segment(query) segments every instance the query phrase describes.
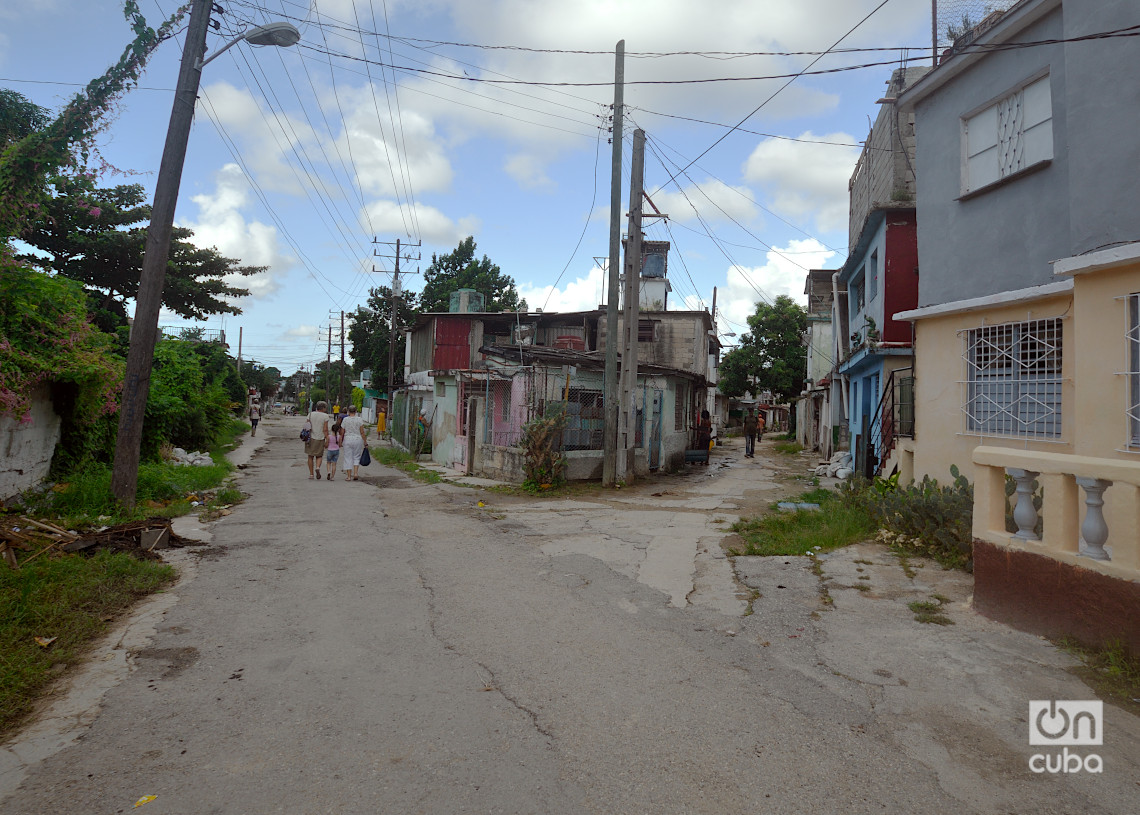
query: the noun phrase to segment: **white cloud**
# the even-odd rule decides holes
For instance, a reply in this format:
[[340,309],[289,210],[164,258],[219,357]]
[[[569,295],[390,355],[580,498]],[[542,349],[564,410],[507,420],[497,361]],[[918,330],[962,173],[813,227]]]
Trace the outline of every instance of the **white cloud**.
[[[784,139],[766,139],[758,144],[744,164],[743,173],[746,180],[764,186],[771,197],[773,209],[790,218],[814,217],[817,229],[823,232],[846,231],[848,208],[848,183],[861,151],[860,147],[844,147],[827,144],[788,141]],[[803,139],[852,144],[857,141],[853,136],[840,132],[818,135],[806,130],[799,138]]]
[[215,193],[196,195],[192,199],[199,209],[198,219],[181,224],[193,230],[192,243],[203,248],[214,247],[225,257],[237,258],[245,265],[270,267],[264,272],[250,277],[231,275],[225,278],[226,282],[237,287],[249,289],[253,298],[264,298],[276,291],[281,277],[296,263],[295,259],[280,248],[276,228],[257,221],[247,221],[241,211],[249,202],[249,182],[239,167],[232,163],[224,166],[216,175]]
[[291,328],[286,331],[281,335],[281,339],[285,341],[300,340],[312,340],[316,339],[320,336],[321,330],[319,326],[302,324]]
[[766,300],[771,300],[780,295],[787,295],[800,304],[807,304],[804,291],[807,269],[823,268],[836,253],[827,249],[815,239],[790,240],[788,245],[768,252],[765,265],[757,267],[732,266],[727,270],[725,287],[718,295],[719,328],[723,332],[744,333],[747,329],[747,317],[754,313],[756,305],[761,299],[757,288],[766,295]]
[[518,286],[520,296],[526,300],[529,310],[541,309],[551,312],[563,312],[593,310],[603,301],[606,284],[606,275],[604,270],[596,265],[592,268],[578,273],[578,277],[559,288],[552,286],[536,286],[530,283],[523,283]]
[[654,196],[654,201],[660,210],[669,215],[672,220],[680,222],[695,220],[698,212],[704,220],[710,222],[734,220],[745,223],[751,222],[758,215],[758,208],[753,202],[754,194],[746,186],[731,186],[718,179],[707,179],[684,188],[684,193],[663,191]]
[[[415,207],[415,221],[418,225],[418,233],[424,243],[431,244],[447,245],[456,244],[460,240],[479,231],[480,221],[476,216],[468,216],[453,220],[435,207],[420,203]],[[387,200],[378,200],[367,204],[367,220],[373,231],[379,234],[405,234],[406,224],[412,224],[410,208],[406,205]],[[362,216],[362,225],[366,221]]]
[[521,153],[509,157],[504,164],[504,170],[524,189],[547,191],[553,191],[556,185],[545,173],[543,160],[533,154]]
[[254,96],[247,90],[236,88],[227,82],[219,82],[202,88],[206,103],[205,108],[215,118],[222,129],[237,141],[244,161],[263,189],[303,195],[305,171],[298,163],[292,149],[317,144],[317,138],[306,123],[279,111],[273,116],[262,111],[262,100]]

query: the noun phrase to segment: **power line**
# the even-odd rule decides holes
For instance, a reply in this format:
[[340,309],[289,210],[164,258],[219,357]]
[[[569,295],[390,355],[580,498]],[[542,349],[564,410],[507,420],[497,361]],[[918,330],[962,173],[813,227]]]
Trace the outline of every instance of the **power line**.
[[[808,75],[808,70],[865,22],[891,0],[883,0],[875,8],[850,29],[826,51],[817,56],[801,71],[790,76],[787,82],[778,88],[739,122],[716,140],[706,149],[678,172],[682,172],[701,158],[723,141],[735,130],[741,126],[770,102],[800,76]],[[676,176],[672,175],[668,181],[673,181]],[[658,190],[666,186],[662,184]]]

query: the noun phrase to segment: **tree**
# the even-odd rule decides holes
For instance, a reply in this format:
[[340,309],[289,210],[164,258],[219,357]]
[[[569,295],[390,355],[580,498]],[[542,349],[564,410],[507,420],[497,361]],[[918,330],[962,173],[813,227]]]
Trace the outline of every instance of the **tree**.
[[[54,194],[43,202],[39,216],[28,221],[20,238],[41,252],[20,257],[27,264],[79,281],[88,293],[91,318],[106,333],[126,324],[126,300],[134,297],[138,289],[151,210],[141,185],[121,185],[106,189],[97,188],[90,174],[56,177],[53,187]],[[221,256],[215,249],[204,249],[190,243],[191,229],[174,228],[162,305],[188,319],[202,319],[211,314],[241,312],[231,300],[249,295],[248,290],[229,285],[226,276],[248,276],[264,271],[264,267],[240,266],[239,261]]]
[[44,129],[50,121],[50,114],[48,110],[34,103],[18,92],[5,88],[0,88],[0,152],[11,143],[21,140],[34,132]]
[[486,312],[525,311],[527,307],[525,300],[520,300],[513,278],[502,273],[499,266],[492,263],[485,254],[481,260],[475,261],[476,244],[471,236],[461,241],[454,252],[438,256],[433,253],[432,262],[424,274],[425,285],[420,297],[422,312],[445,312],[449,310],[451,293],[461,288],[474,289],[484,295]]
[[260,398],[263,402],[272,400],[279,388],[279,384],[282,378],[282,373],[278,368],[271,366],[264,366],[251,359],[248,363],[243,363],[243,368],[241,374],[242,378],[248,387],[256,388]]
[[721,362],[719,388],[728,396],[739,396],[749,391],[754,395],[769,389],[780,401],[787,401],[799,394],[806,376],[806,349],[803,338],[807,328],[806,311],[787,295],[779,295],[772,304],[758,303],[754,314],[747,318],[751,332],[742,336],[740,347],[727,354]]
[[[387,375],[391,329],[390,319],[392,311],[391,289],[385,285],[370,289],[367,304],[358,308],[352,316],[352,322],[348,337],[351,347],[351,354],[357,370],[371,369],[371,386],[385,392],[389,390]],[[415,319],[417,299],[415,293],[405,292],[397,299],[396,320],[397,329],[394,359],[394,385],[399,386],[403,381],[403,365],[406,341],[402,328],[410,326]]]

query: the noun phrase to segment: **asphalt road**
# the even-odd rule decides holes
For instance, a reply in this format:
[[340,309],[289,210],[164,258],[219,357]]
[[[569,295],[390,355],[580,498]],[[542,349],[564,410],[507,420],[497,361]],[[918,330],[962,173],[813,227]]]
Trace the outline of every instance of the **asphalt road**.
[[[939,668],[937,647],[908,656],[912,643],[874,635],[864,624],[817,630],[818,646],[770,642],[772,626],[787,626],[793,606],[760,603],[752,617],[724,614],[713,606],[679,605],[675,598],[584,553],[550,554],[542,545],[550,523],[531,529],[524,514],[486,512],[475,504],[484,494],[463,487],[421,484],[374,464],[362,483],[309,481],[292,423],[269,420],[261,426],[268,439],[249,465],[241,485],[252,497],[213,527],[214,541],[199,553],[127,676],[108,692],[79,741],[27,767],[21,786],[0,803],[0,813],[119,813],[152,794],[144,813],[889,813],[1135,813],[1140,807],[1136,718],[1118,711],[1108,716],[1104,774],[1036,775],[1026,769],[1024,710],[970,713],[953,692],[896,697],[832,666],[873,649],[893,669],[882,682],[903,692]],[[1027,693],[1080,693],[1060,664],[1033,663],[1019,654],[1006,669]],[[960,675],[943,676],[941,688],[961,687],[965,706],[1003,676],[959,662]],[[1016,637],[995,640],[1003,654],[1032,647]]]

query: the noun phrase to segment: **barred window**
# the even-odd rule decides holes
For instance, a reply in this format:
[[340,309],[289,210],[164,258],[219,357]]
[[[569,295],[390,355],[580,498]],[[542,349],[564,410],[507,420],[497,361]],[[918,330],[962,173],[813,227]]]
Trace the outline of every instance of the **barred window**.
[[967,331],[964,357],[967,365],[965,408],[967,431],[972,433],[1027,438],[1059,438],[1061,434],[1062,400],[1062,327],[1060,318],[985,326]]
[[1140,293],[1133,293],[1127,297],[1128,322],[1126,335],[1128,356],[1128,412],[1128,449],[1140,450]]
[[675,424],[675,430],[679,431],[685,428],[684,420],[687,398],[687,389],[685,385],[678,383],[675,386],[675,412],[674,416]]

